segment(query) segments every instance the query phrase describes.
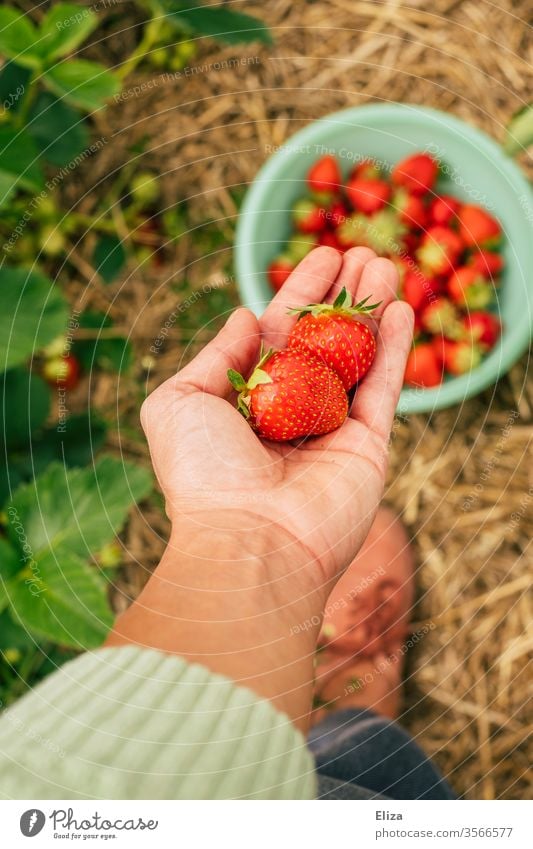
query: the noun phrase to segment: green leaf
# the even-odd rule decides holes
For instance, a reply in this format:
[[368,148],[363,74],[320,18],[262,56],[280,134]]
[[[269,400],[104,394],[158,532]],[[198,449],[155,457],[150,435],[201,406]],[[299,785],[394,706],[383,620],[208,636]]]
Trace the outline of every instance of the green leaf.
[[68,315],[66,303],[59,289],[47,278],[38,272],[4,266],[0,270],[0,373],[14,366],[20,365],[36,351],[48,344],[64,331]]
[[119,90],[119,83],[115,78],[103,65],[85,60],[68,60],[46,71],[42,77],[42,82],[54,93],[60,97],[64,97],[72,104],[88,111],[92,111],[99,108]]
[[80,415],[69,415],[64,427],[55,425],[33,433],[27,441],[9,449],[8,464],[0,464],[0,505],[16,490],[19,485],[32,479],[43,472],[49,464],[57,460],[70,467],[77,466],[84,466],[90,462],[104,443],[107,427],[104,421],[90,409]]
[[124,265],[127,257],[122,241],[117,236],[107,235],[103,235],[97,243],[94,250],[92,260],[97,271],[106,283],[110,283],[117,277]]
[[94,568],[90,566],[65,545],[53,550],[48,550],[25,567],[23,572],[13,587],[10,597],[10,606],[14,619],[36,636],[79,649],[95,648],[101,644],[113,622],[113,615],[106,597],[105,584]]
[[0,171],[0,208],[7,205],[8,202],[15,192],[16,187],[12,177]]
[[23,650],[36,648],[35,641],[24,628],[14,622],[10,612],[7,610],[0,614],[0,650],[13,649]]
[[70,467],[83,466],[91,462],[95,454],[103,445],[107,430],[107,425],[95,412],[90,409],[78,415],[71,415],[67,418],[63,430],[56,426],[43,430],[33,445],[34,460],[38,463],[40,469],[54,460],[59,460]]
[[182,3],[175,0],[168,0],[162,5],[167,15],[170,20],[192,32],[200,35],[213,37],[231,44],[259,41],[268,44],[272,43],[271,33],[264,23],[257,18],[244,13],[232,11],[224,6],[204,6],[198,5],[192,0],[186,0]]
[[73,109],[50,93],[41,92],[31,112],[27,128],[27,132],[34,140],[44,159],[56,166],[61,167],[70,163],[82,152],[87,149],[89,142],[89,136],[84,119]]
[[[133,358],[133,350],[129,341],[119,334],[114,338],[97,338],[89,340],[76,340],[74,351],[86,371],[90,372],[96,367],[106,370],[123,373],[130,368]],[[112,320],[102,313],[88,311],[81,316],[80,323],[81,327],[97,330],[101,328],[110,328],[113,324]]]
[[29,18],[23,14],[9,7],[0,7],[0,54],[8,58],[17,60],[17,64],[32,68],[38,67],[40,63],[37,46],[39,39],[38,32]]
[[[152,478],[148,469],[107,456],[98,460],[94,466],[86,469],[68,469],[59,463],[54,463],[32,482],[22,486],[14,493],[10,506],[16,510],[27,538],[37,559],[49,547],[66,546],[69,551],[84,557],[97,550],[114,538],[124,525],[131,505],[147,496],[152,487]],[[12,528],[8,527],[8,534],[14,542]]]
[[9,180],[15,188],[18,185],[31,191],[40,191],[44,186],[44,177],[38,158],[38,150],[33,139],[25,130],[15,130],[9,127],[0,127],[0,173],[3,177],[4,181]]
[[20,107],[31,76],[31,70],[18,65],[13,61],[9,61],[4,65],[0,71],[0,105],[8,112],[16,112]]
[[50,391],[48,385],[37,375],[23,368],[15,368],[3,373],[1,380],[2,405],[0,412],[1,437],[5,445],[10,449],[17,446],[30,444],[31,433],[43,424],[48,415],[50,407]]
[[12,588],[12,579],[22,567],[22,562],[20,558],[20,552],[4,538],[0,536],[0,611],[4,610],[8,605]]
[[533,103],[516,112],[508,124],[506,136],[504,143],[504,149],[509,155],[513,156],[527,148],[533,144]]
[[41,53],[48,61],[65,55],[79,46],[98,25],[98,17],[91,9],[72,4],[60,4],[52,7],[46,14],[40,28],[40,38],[39,49]]

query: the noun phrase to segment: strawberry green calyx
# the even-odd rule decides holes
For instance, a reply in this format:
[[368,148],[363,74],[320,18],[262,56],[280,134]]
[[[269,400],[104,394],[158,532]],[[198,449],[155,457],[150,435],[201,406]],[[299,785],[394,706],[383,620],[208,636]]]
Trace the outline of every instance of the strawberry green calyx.
[[268,373],[262,368],[275,352],[272,348],[265,352],[261,352],[260,358],[247,382],[240,373],[231,368],[227,370],[227,376],[230,383],[239,394],[237,407],[240,413],[247,419],[250,417],[250,392],[258,386],[262,384],[272,383],[272,379]]
[[352,317],[363,314],[371,314],[382,302],[370,304],[366,303],[371,299],[370,295],[353,305],[353,298],[344,286],[340,293],[332,304],[323,303],[315,304],[293,308],[288,310],[288,314],[293,315],[297,315],[299,318],[309,313],[315,317],[322,315],[334,313]]

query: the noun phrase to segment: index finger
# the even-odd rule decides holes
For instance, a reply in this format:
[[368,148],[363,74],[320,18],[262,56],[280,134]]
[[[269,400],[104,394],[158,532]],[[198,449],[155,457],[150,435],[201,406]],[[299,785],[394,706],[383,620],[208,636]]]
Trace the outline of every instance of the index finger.
[[286,346],[288,335],[298,317],[287,314],[289,309],[302,305],[322,302],[337,276],[342,266],[342,256],[336,249],[322,246],[313,250],[298,264],[285,283],[269,304],[259,322],[265,346],[280,349]]

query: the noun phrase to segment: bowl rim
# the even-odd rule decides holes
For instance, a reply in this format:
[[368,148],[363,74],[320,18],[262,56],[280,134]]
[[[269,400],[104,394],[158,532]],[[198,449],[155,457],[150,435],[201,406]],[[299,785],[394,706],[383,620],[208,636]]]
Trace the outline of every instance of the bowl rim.
[[[239,292],[245,303],[242,281],[256,277],[257,270],[253,263],[252,236],[255,225],[254,216],[262,208],[264,199],[281,165],[298,155],[297,150],[283,150],[289,142],[296,148],[322,140],[324,128],[336,123],[343,124],[353,119],[384,120],[401,118],[408,121],[428,121],[437,122],[474,144],[506,178],[517,195],[524,198],[524,208],[528,205],[533,213],[533,189],[516,163],[505,153],[500,145],[483,131],[455,116],[431,107],[397,103],[379,103],[350,107],[331,113],[313,121],[287,138],[282,146],[266,160],[249,186],[238,216],[234,248],[234,262]],[[485,369],[486,361],[472,371],[444,382],[438,387],[426,389],[402,388],[397,410],[402,415],[427,412],[462,403],[497,382],[512,366],[525,351],[531,339],[532,311],[531,299],[527,299],[523,312],[524,320],[513,328],[513,334],[505,336],[499,346],[499,359],[491,361]],[[247,304],[258,316],[264,308],[250,298]]]

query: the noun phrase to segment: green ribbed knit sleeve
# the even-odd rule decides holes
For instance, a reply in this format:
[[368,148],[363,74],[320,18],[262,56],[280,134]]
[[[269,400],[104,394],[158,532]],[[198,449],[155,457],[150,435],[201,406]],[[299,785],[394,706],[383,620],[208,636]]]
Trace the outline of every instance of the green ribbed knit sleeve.
[[179,657],[133,647],[104,649],[86,654],[66,664],[8,710],[0,718],[0,797],[20,799],[90,798],[103,799],[308,799],[316,796],[314,763],[303,738],[286,716],[250,691],[198,665],[189,664]]

